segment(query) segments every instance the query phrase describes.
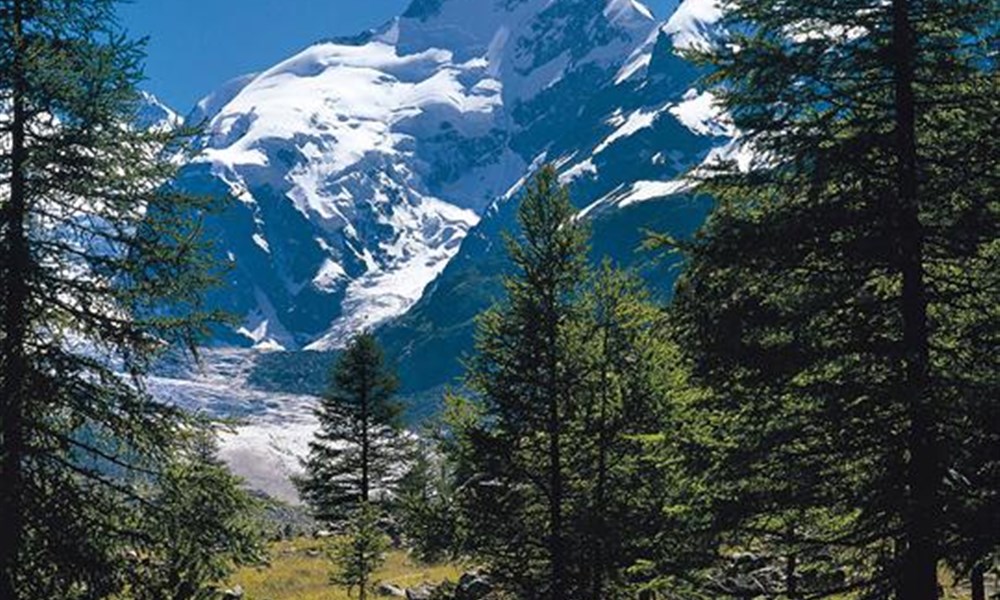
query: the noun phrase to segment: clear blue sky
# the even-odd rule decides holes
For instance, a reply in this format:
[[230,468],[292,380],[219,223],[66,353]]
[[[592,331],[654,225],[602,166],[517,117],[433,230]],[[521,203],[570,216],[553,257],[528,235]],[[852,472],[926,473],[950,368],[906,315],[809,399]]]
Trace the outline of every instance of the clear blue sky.
[[[120,19],[133,36],[148,36],[147,81],[143,86],[179,112],[186,113],[196,101],[233,77],[267,68],[320,39],[344,35],[353,35],[382,23],[403,11],[410,0],[131,0],[119,7]],[[668,5],[676,0],[652,0],[647,3],[661,19]]]

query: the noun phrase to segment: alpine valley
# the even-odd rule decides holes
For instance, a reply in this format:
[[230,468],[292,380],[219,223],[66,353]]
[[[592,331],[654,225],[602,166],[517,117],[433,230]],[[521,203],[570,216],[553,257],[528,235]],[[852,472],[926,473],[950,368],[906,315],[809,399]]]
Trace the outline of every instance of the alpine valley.
[[[443,389],[461,375],[461,355],[471,349],[474,316],[496,299],[506,269],[502,234],[515,229],[514,212],[525,180],[538,165],[553,163],[592,228],[592,256],[639,269],[659,293],[668,293],[674,279],[671,265],[638,250],[648,230],[688,236],[702,221],[710,203],[686,194],[685,173],[724,149],[732,134],[714,110],[712,97],[695,89],[698,71],[680,55],[685,49],[710,42],[720,15],[712,0],[684,0],[662,20],[636,0],[415,0],[402,16],[353,38],[323,40],[263,72],[237,77],[200,101],[185,119],[204,130],[178,179],[184,190],[230,200],[205,225],[219,258],[231,264],[224,283],[209,296],[210,303],[237,316],[237,326],[218,330],[199,367],[164,363],[153,383],[156,393],[193,409],[242,420],[222,453],[252,483],[282,498],[295,498],[286,476],[295,471],[314,425],[311,408],[325,381],[331,354],[354,332],[365,327],[376,331],[399,370],[412,420],[434,413]],[[153,99],[142,117],[154,126],[170,126],[180,119]]]

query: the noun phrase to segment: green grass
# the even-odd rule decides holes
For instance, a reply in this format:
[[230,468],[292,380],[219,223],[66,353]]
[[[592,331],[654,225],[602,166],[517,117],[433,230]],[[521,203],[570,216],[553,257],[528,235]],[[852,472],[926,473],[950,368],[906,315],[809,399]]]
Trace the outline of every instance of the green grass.
[[[245,591],[247,600],[349,600],[346,591],[329,583],[329,577],[332,567],[325,553],[327,541],[302,538],[294,540],[275,543],[271,548],[270,566],[243,569],[234,574],[229,581],[230,586],[241,585]],[[394,551],[389,554],[385,566],[376,573],[375,581],[390,583],[404,588],[413,587],[425,582],[436,584],[447,580],[456,581],[462,572],[461,566],[452,564],[434,565],[419,564],[402,551]]]
[[[243,569],[233,575],[228,582],[228,586],[241,585],[245,591],[247,600],[349,600],[346,591],[329,583],[329,577],[332,566],[324,553],[329,541],[301,538],[276,543],[271,546],[271,560],[269,566]],[[389,554],[385,566],[377,572],[375,579],[379,582],[391,583],[402,588],[412,587],[425,583],[437,584],[447,580],[456,581],[463,571],[463,566],[459,564],[426,565],[414,561],[403,551],[394,551]],[[966,582],[956,582],[949,571],[942,569],[939,575],[944,589],[943,600],[967,600],[970,596]],[[988,591],[995,589],[996,581],[990,578]]]

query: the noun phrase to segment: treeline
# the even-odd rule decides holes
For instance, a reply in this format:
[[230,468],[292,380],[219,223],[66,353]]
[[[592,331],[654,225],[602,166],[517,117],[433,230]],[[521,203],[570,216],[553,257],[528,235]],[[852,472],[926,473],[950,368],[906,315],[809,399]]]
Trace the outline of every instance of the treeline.
[[197,216],[209,208],[207,201],[177,193],[169,184],[175,169],[170,157],[192,132],[147,131],[134,125],[142,99],[135,86],[141,79],[142,44],[128,40],[115,22],[112,0],[5,0],[0,3],[0,600],[143,599],[201,599],[221,596],[223,580],[238,565],[258,561],[262,551],[257,502],[215,457],[215,426],[151,398],[143,379],[154,359],[171,346],[194,347],[207,326],[220,318],[201,307],[199,292],[215,282],[217,273],[200,238]]
[[[359,492],[358,476],[328,470],[323,443],[314,448],[304,489],[323,512],[324,485],[339,491],[356,550],[339,554],[360,587],[381,551],[359,532],[401,529],[402,539],[425,558],[465,557],[485,567],[503,592],[517,598],[864,598],[930,600],[942,596],[945,573],[982,600],[1000,550],[1000,277],[997,60],[1000,7],[992,0],[888,0],[879,2],[745,0],[727,3],[720,40],[690,53],[710,73],[703,82],[739,135],[728,148],[690,175],[695,191],[715,198],[714,213],[693,240],[651,235],[651,248],[683,254],[685,264],[669,306],[656,305],[634,277],[607,264],[595,269],[586,262],[587,234],[553,168],[541,169],[521,200],[518,235],[506,240],[516,272],[505,280],[505,298],[481,317],[465,380],[447,399],[443,418],[422,437],[408,473],[382,469],[378,497]],[[343,428],[342,412],[351,415],[349,436],[323,430],[353,450],[334,459],[348,471],[356,472],[359,456],[392,448],[396,424],[383,397],[353,389],[349,403],[332,396],[323,422]],[[346,356],[371,358],[334,388],[388,371],[369,336],[361,336]]]

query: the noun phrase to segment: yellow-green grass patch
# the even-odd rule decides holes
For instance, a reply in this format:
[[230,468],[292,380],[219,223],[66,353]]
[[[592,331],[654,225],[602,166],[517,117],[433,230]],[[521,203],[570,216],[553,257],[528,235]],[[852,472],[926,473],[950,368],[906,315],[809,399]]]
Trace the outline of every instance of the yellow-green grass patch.
[[[329,580],[333,566],[325,554],[330,541],[303,538],[272,544],[270,564],[266,566],[241,569],[230,578],[229,586],[241,585],[248,600],[347,600],[351,598],[344,589],[330,584]],[[447,580],[456,581],[462,572],[462,566],[453,564],[426,565],[416,561],[403,551],[391,551],[388,556],[386,563],[375,575],[375,581],[393,584],[402,588],[418,586],[423,583],[437,584]],[[357,597],[356,589],[353,596]]]

